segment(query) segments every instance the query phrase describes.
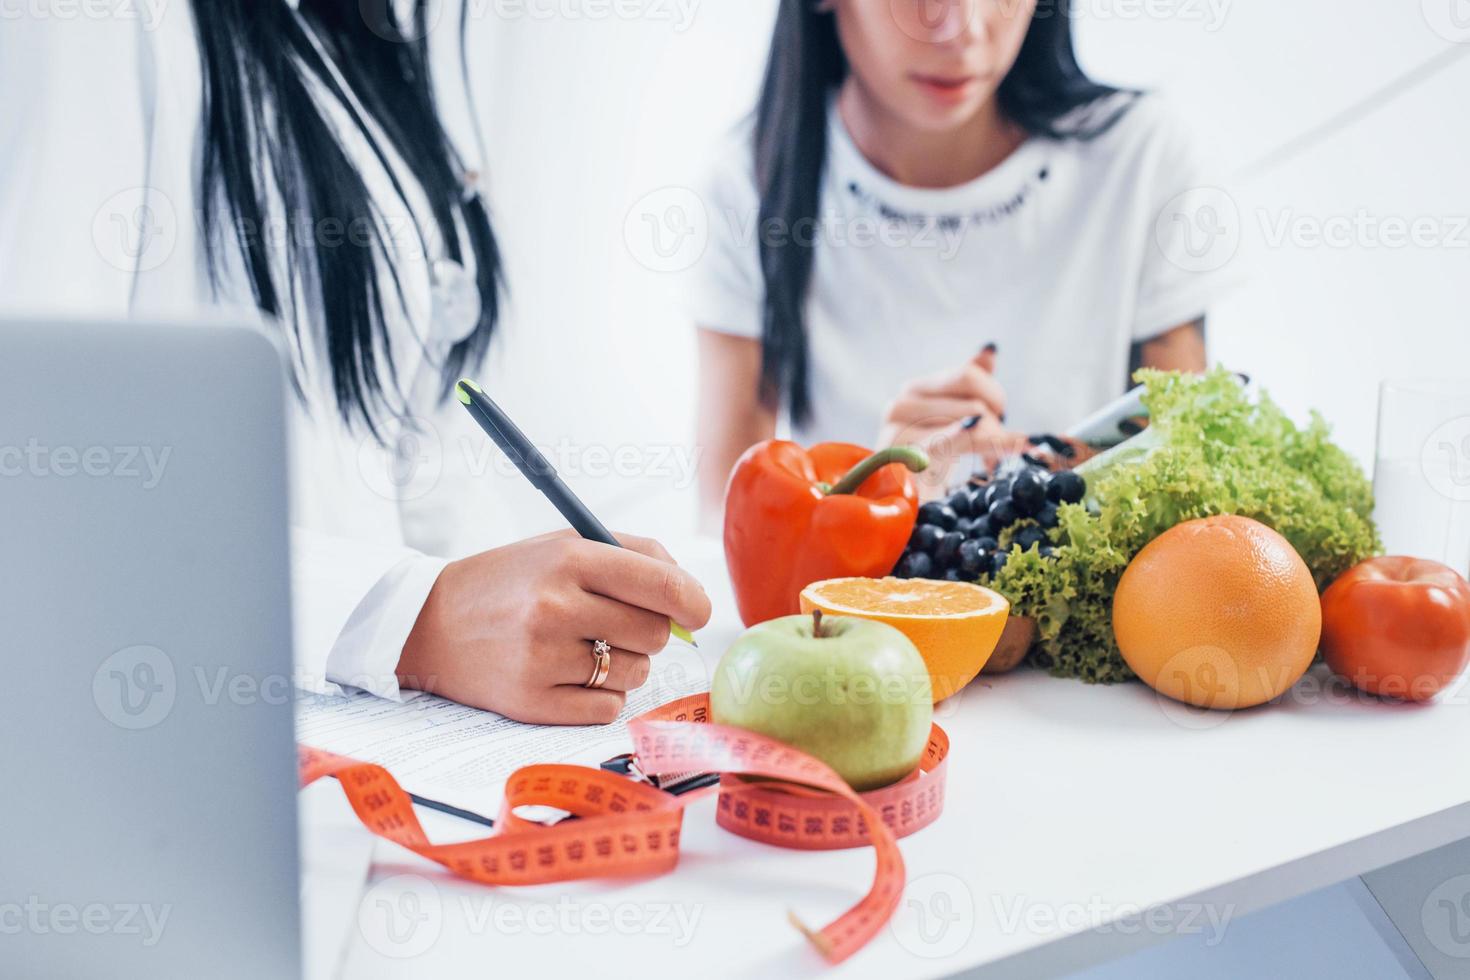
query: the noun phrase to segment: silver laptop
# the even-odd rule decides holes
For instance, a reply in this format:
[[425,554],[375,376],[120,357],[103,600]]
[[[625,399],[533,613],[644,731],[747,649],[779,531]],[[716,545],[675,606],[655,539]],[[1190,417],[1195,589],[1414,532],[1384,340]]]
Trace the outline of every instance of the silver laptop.
[[274,345],[250,329],[224,326],[0,321],[0,871],[0,973],[8,977],[124,978],[145,977],[277,978],[299,976],[298,890],[282,367]]

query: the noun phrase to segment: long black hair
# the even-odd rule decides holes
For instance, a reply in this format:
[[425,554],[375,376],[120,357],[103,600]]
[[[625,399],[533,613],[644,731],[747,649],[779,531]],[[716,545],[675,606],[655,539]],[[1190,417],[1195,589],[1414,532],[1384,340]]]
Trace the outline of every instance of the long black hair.
[[[812,226],[818,216],[827,148],[827,113],[830,98],[847,77],[849,67],[838,36],[835,15],[814,0],[781,0],[763,88],[756,112],[754,149],[760,205],[757,228],[793,229]],[[1069,0],[1044,0],[1033,17],[1015,63],[998,88],[997,96],[1002,114],[1031,134],[1089,139],[1106,129],[1126,110],[1126,105],[1093,119],[1064,125],[1064,118],[1117,93],[1118,89],[1091,81],[1078,64],[1072,42]],[[811,417],[804,308],[811,282],[816,235],[762,235],[760,239],[760,262],[765,290],[763,306],[763,352],[760,389],[761,401],[775,409],[784,399],[792,419],[802,423]]]
[[[410,20],[400,22],[392,0],[371,4],[324,0],[301,0],[296,10],[287,0],[196,0],[194,13],[203,74],[202,227],[211,281],[218,288],[225,248],[239,248],[257,307],[287,322],[300,350],[309,331],[321,332],[338,411],[348,423],[361,422],[376,434],[375,412],[402,410],[384,315],[385,302],[404,299],[393,256],[368,186],[321,108],[318,91],[337,101],[388,173],[398,196],[409,203],[389,161],[385,141],[420,185],[436,228],[420,230],[426,239],[435,231],[448,260],[474,266],[482,313],[471,334],[453,347],[443,366],[445,396],[466,362],[484,354],[497,319],[501,262],[488,215],[440,121],[428,64],[429,0],[416,0]],[[284,236],[267,231],[275,213],[287,216]],[[297,289],[310,300],[306,316],[295,301]],[[460,19],[460,57],[463,51],[466,4]],[[273,238],[283,239],[284,252],[272,255]],[[392,281],[380,282],[380,260]],[[461,228],[472,255],[463,254]]]

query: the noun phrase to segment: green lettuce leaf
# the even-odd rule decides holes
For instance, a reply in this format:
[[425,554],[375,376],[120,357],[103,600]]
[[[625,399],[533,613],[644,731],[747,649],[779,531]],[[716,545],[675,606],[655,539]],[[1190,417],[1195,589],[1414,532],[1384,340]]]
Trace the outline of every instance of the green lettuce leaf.
[[1110,616],[1111,596],[1126,565],[1155,536],[1185,520],[1218,514],[1238,514],[1256,519],[1279,531],[1303,557],[1321,590],[1344,570],[1381,550],[1373,520],[1370,482],[1352,458],[1331,442],[1328,426],[1317,414],[1301,429],[1265,394],[1250,397],[1229,371],[1218,369],[1202,376],[1147,370],[1138,373],[1152,423],[1145,436],[1119,451],[1099,457],[1082,468],[1089,484],[1087,501],[1060,508],[1060,525],[1052,534],[1057,554],[1047,561],[1035,551],[1015,552],[990,585],[1009,599],[1015,612],[1038,620],[1038,640],[1030,655],[1031,662],[1058,675],[1104,684],[1133,679],[1114,642]]

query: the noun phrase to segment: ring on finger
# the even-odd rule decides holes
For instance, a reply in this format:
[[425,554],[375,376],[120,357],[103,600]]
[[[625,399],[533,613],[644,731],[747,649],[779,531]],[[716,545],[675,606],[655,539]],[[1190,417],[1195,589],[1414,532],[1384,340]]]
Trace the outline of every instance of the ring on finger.
[[599,639],[593,641],[592,652],[594,663],[591,677],[584,686],[589,689],[601,689],[607,682],[611,668],[611,647],[606,641]]

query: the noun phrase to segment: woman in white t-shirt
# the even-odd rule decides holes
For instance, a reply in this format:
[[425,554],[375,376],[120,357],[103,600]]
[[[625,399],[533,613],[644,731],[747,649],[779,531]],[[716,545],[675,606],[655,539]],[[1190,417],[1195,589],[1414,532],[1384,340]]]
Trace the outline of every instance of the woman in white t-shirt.
[[705,190],[712,240],[694,273],[692,314],[700,329],[704,513],[717,515],[726,474],[744,448],[774,434],[782,412],[800,441],[920,442],[937,450],[942,465],[970,452],[991,457],[1026,444],[1025,432],[1059,432],[1125,390],[1132,367],[1205,368],[1204,319],[1221,285],[1217,274],[1204,271],[1180,195],[1206,186],[1188,136],[1155,97],[1122,92],[1090,81],[1075,61],[1066,1],[913,0],[782,0],[755,127],[718,163]]

